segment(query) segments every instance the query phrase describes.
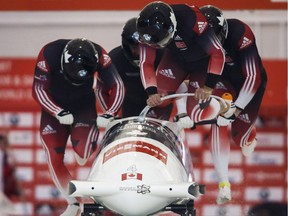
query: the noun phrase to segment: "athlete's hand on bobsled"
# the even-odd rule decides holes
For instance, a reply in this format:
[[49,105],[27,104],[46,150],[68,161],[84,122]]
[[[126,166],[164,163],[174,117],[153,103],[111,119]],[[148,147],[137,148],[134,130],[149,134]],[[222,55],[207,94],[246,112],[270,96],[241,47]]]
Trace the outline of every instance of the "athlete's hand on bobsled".
[[108,124],[112,121],[113,121],[114,117],[112,115],[108,114],[104,114],[99,116],[98,115],[96,122],[97,120],[97,124],[98,128],[106,128]]
[[224,113],[218,116],[217,121],[217,125],[220,126],[227,126],[233,122],[236,118],[235,111],[236,111],[236,107],[234,103],[231,103],[230,108]]
[[176,123],[182,128],[193,128],[194,126],[194,121],[186,114],[188,113],[180,113],[182,114],[177,114],[174,118],[174,122],[178,122]]
[[147,103],[150,107],[154,107],[160,105],[162,103],[161,96],[158,94],[153,94],[151,95],[150,95],[146,102],[147,102]]
[[74,118],[72,114],[68,111],[67,110],[63,110],[59,112],[56,116],[56,117],[60,123],[61,124],[69,125],[73,124]]
[[207,100],[210,96],[212,93],[213,89],[206,86],[205,86],[201,88],[197,88],[195,91],[195,96],[194,96],[196,100]]

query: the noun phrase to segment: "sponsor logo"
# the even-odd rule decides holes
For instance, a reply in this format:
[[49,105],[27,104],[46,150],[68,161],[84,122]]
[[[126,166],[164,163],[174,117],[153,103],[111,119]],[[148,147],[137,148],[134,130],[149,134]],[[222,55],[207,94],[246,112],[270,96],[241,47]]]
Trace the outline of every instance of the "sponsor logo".
[[258,152],[254,152],[252,156],[247,158],[246,159],[246,163],[250,165],[259,165],[272,166],[277,165],[282,166],[285,164],[284,161],[284,156],[282,151],[256,151]]
[[271,185],[268,189],[268,187],[246,187],[245,192],[245,200],[248,201],[262,201],[264,200],[283,201],[283,194],[285,190],[284,191],[282,187],[271,187]]
[[146,194],[146,193],[150,193],[150,186],[146,185],[142,184],[144,185],[138,185],[137,188],[137,193]]
[[242,49],[248,46],[252,43],[252,41],[246,37],[244,37],[242,43],[240,47],[240,49]]
[[226,86],[221,82],[220,82],[216,83],[216,84],[215,88],[218,89],[220,89],[227,90]]
[[106,55],[108,54],[103,54],[104,60],[103,66],[105,67],[106,65],[110,63],[111,59],[110,56]]
[[32,145],[33,143],[33,133],[32,131],[20,130],[18,131],[11,131],[9,137],[10,142],[17,145],[23,145],[21,146],[28,145]]
[[55,131],[50,125],[46,125],[42,131],[43,136],[44,135],[56,133],[56,129]]
[[234,63],[233,59],[229,56],[227,51],[224,49],[223,49],[225,53],[225,61],[226,65],[230,66],[234,66],[235,63]]
[[134,136],[140,135],[141,136],[148,135],[146,134],[148,133],[137,130],[134,130],[132,131],[126,133],[126,134]]
[[207,22],[200,21],[202,22],[197,22],[198,26],[199,33],[201,34],[205,29],[207,25]]
[[137,188],[135,187],[120,187],[119,190],[122,191],[137,191]]
[[177,36],[174,38],[175,45],[178,49],[182,50],[186,50],[187,48],[187,46],[183,40],[179,35],[175,35]]
[[189,85],[195,88],[200,88],[199,83],[196,81],[192,81],[188,83],[190,84]]
[[[243,182],[243,171],[240,169],[230,169],[228,179],[229,177],[229,182],[238,184]],[[215,170],[208,168],[209,169],[205,169],[203,175],[204,173],[204,181],[208,183],[218,183],[218,177],[216,172],[215,171]]]
[[282,132],[258,132],[257,135],[257,139],[259,144],[260,142],[262,147],[267,147],[280,148],[285,146],[286,142],[285,143],[285,138],[286,134]]
[[173,39],[177,41],[182,41],[183,40],[179,35],[175,35],[177,36]]
[[175,77],[171,69],[163,69],[159,71],[160,75],[161,73],[162,75],[172,79],[175,79]]
[[240,114],[238,117],[240,120],[248,124],[251,123],[250,118],[249,120],[249,116],[246,112],[245,114]]
[[157,115],[155,111],[150,109],[148,113],[147,112],[147,117],[157,118]]
[[76,123],[74,127],[76,128],[79,127],[89,127],[89,124],[85,123],[77,122],[79,123]]
[[226,55],[225,56],[225,61],[226,65],[230,66],[234,66],[235,64],[233,60],[230,56]]
[[135,142],[129,141],[125,141],[127,142],[124,142],[114,146],[104,153],[103,160],[103,164],[112,158],[118,155],[129,152],[139,152],[147,154],[156,158],[165,164],[167,164],[167,157],[168,157],[167,153],[162,150],[159,148],[151,144],[141,141],[133,141]]
[[181,41],[176,41],[175,44],[178,49],[185,50],[187,49],[187,44],[186,46],[185,42]]
[[41,75],[39,76],[35,76],[34,78],[41,81],[46,81],[47,79],[46,75]]
[[40,61],[37,63],[37,67],[43,71],[48,72],[48,70],[46,66],[46,62],[44,61]]
[[[222,205],[216,205],[206,204],[208,205],[203,205],[202,214],[202,215],[209,216],[241,216],[245,215],[242,208],[241,209],[241,205],[236,204]],[[235,198],[234,193],[233,194],[233,198]]]
[[258,172],[249,172],[245,174],[246,181],[257,182],[261,183],[264,182],[281,182],[285,178],[285,174],[280,172],[273,172],[275,173],[269,172],[260,171]]

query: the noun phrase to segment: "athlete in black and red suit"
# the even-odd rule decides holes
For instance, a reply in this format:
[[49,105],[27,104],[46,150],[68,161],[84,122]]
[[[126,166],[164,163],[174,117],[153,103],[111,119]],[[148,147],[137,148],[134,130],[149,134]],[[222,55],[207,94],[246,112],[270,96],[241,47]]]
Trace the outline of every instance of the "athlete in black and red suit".
[[[64,163],[64,156],[68,138],[70,136],[73,149],[78,163],[81,165],[85,164],[89,157],[97,148],[97,141],[99,132],[97,127],[105,127],[113,118],[119,110],[123,101],[125,88],[122,81],[115,67],[106,51],[99,45],[89,40],[82,38],[74,39],[60,39],[47,44],[41,49],[36,63],[33,87],[32,92],[34,99],[38,102],[42,109],[41,115],[40,132],[42,143],[47,156],[47,161],[53,181],[68,203],[68,207],[62,215],[67,215],[71,216],[76,215],[80,209],[79,205],[79,201],[74,198],[68,197],[67,191],[67,185],[71,179],[71,175]],[[95,91],[97,91],[99,102],[106,111],[103,115],[97,116]],[[97,125],[95,120],[97,117]],[[105,88],[98,87],[105,86]]]
[[[212,95],[222,96],[225,92],[231,94],[235,104],[224,114],[219,116],[217,120],[217,125],[212,125],[209,140],[213,161],[219,180],[219,186],[220,190],[218,195],[217,202],[221,204],[231,199],[230,189],[230,185],[228,177],[228,170],[230,146],[229,134],[227,132],[227,126],[231,126],[231,136],[235,144],[241,147],[244,156],[250,156],[253,152],[257,144],[255,124],[266,87],[267,81],[267,75],[257,48],[255,37],[249,26],[245,23],[237,19],[226,19],[220,9],[211,5],[207,5],[200,8],[201,11],[205,16],[221,42],[225,52],[225,65],[220,79],[217,83]],[[189,85],[190,92],[195,89],[195,82]]]
[[[143,109],[147,105],[146,100],[149,98],[142,84],[140,75],[139,60],[139,35],[136,29],[136,24],[137,18],[133,17],[128,20],[125,24],[122,31],[121,35],[122,43],[120,46],[116,47],[108,53],[116,67],[118,72],[122,79],[125,87],[125,97],[122,106],[122,117],[138,116]],[[173,107],[173,103],[172,103],[165,107],[155,107],[149,110],[146,117],[151,117],[160,119],[164,119],[168,120],[171,114]],[[154,67],[156,68],[162,55],[162,50],[157,50],[156,61],[155,59]]]
[[[194,92],[197,103],[209,98],[215,85],[218,81],[224,65],[224,53],[220,42],[216,36],[213,30],[209,25],[205,17],[196,6],[190,6],[186,4],[177,4],[169,5],[163,2],[158,1],[147,4],[140,13],[137,22],[137,30],[140,36],[140,64],[142,83],[149,96],[147,103],[151,106],[164,106],[168,103],[162,103],[161,96],[175,93],[178,88],[183,81],[188,78],[190,82],[200,77],[204,77],[204,81]],[[164,53],[156,70],[155,71],[154,65],[157,49],[163,49]],[[182,113],[177,117],[190,119],[186,113]]]

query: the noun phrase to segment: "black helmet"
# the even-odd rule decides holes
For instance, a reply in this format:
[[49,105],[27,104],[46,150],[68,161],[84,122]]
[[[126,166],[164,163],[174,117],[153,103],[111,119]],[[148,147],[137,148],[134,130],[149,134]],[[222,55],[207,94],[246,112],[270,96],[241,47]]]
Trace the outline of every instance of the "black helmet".
[[227,38],[228,30],[228,26],[227,21],[224,16],[221,10],[218,8],[214,6],[210,5],[207,5],[200,7],[200,10],[206,18],[209,23],[209,24],[213,29],[218,38],[222,44],[223,44],[226,38]]
[[139,39],[139,35],[136,29],[136,22],[137,18],[136,17],[128,20],[125,24],[123,28],[122,35],[121,33],[122,39],[122,44],[123,52],[125,56],[133,65],[138,66],[139,64],[139,52],[135,50],[138,50]]
[[172,39],[176,30],[176,19],[173,11],[171,7],[167,4],[160,1],[156,1],[148,4],[142,10],[139,15],[137,19],[137,30],[140,36],[141,41],[149,45],[161,47],[164,47],[171,42]]
[[98,60],[98,53],[94,46],[92,42],[84,38],[78,38],[72,40],[68,42],[63,51],[61,65],[62,63],[62,68],[65,78],[73,84],[76,85],[82,85],[93,76],[97,66]]

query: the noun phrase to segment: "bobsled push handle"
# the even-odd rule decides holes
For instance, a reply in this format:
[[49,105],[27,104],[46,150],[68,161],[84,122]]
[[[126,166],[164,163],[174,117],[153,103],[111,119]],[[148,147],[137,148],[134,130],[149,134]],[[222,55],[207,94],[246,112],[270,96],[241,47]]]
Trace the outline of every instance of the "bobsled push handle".
[[[168,95],[161,97],[161,100],[164,101],[169,99],[181,97],[186,97],[193,96],[196,94],[192,93],[177,93],[179,94],[174,94]],[[151,107],[148,105],[146,105],[146,106],[141,112],[138,118],[139,123],[144,121],[147,114]],[[222,103],[223,107],[227,108],[227,105],[224,99],[220,97],[215,95],[213,95],[209,96],[216,99]],[[204,125],[204,122],[203,123]]]

